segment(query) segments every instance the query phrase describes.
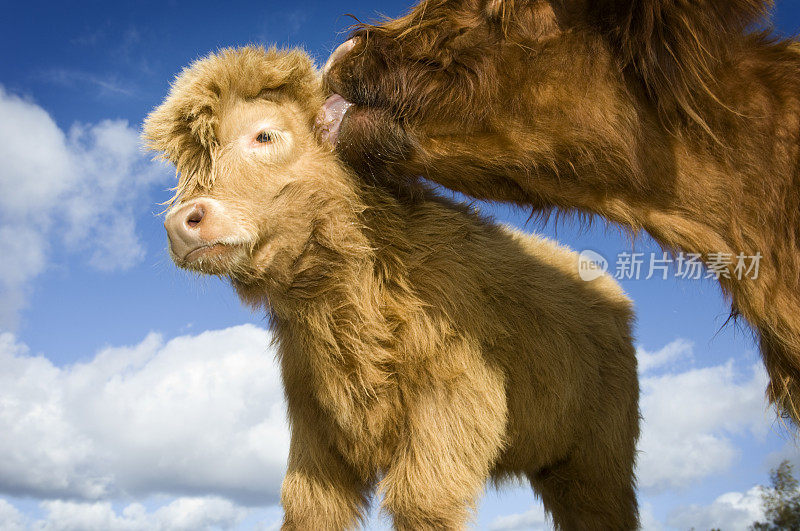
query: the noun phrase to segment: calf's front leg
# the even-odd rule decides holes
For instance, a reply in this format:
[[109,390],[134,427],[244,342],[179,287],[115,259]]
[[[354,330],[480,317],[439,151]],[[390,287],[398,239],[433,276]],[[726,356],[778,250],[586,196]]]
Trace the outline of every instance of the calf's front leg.
[[392,515],[395,528],[400,531],[459,530],[464,528],[503,445],[506,420],[506,404],[501,382],[487,371],[478,369],[471,375],[465,375],[454,381],[433,383],[430,388],[413,397],[406,424],[407,430],[395,452],[392,464],[378,487],[383,495],[383,507]]
[[285,531],[341,531],[355,529],[361,519],[369,498],[370,485],[359,477],[330,444],[313,428],[300,421],[293,423],[288,468],[281,490],[281,500],[284,511],[284,521],[281,529]]

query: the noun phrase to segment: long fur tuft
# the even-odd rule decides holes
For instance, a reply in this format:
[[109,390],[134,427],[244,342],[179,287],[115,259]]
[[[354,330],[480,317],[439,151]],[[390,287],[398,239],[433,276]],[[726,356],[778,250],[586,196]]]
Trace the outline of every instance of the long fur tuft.
[[243,48],[226,48],[198,60],[187,67],[176,77],[164,102],[149,115],[144,123],[142,137],[147,148],[162,153],[161,157],[174,164],[180,174],[173,199],[192,186],[208,189],[213,184],[215,159],[219,148],[217,134],[218,118],[225,104],[235,97],[248,99],[260,97],[279,96],[303,103],[309,125],[313,120],[320,102],[319,75],[307,54],[298,49],[280,50],[276,48],[247,47]]
[[698,108],[709,99],[723,105],[715,89],[715,76],[720,66],[730,59],[730,51],[738,49],[746,31],[763,25],[772,5],[772,0],[593,0],[588,3],[590,21],[605,35],[622,66],[639,77],[647,94],[658,108],[661,116],[670,127],[677,116],[698,124],[709,133],[713,134]]

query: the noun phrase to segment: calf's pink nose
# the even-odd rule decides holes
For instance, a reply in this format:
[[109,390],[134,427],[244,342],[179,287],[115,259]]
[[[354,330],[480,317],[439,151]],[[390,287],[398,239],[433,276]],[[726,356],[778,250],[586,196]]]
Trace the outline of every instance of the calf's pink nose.
[[208,218],[213,217],[211,204],[197,199],[169,212],[164,223],[172,252],[180,258],[184,258],[192,251],[209,244],[213,240],[210,232]]
[[190,212],[186,219],[186,225],[191,228],[196,228],[202,221],[204,217],[205,213],[202,205],[195,205],[194,209]]

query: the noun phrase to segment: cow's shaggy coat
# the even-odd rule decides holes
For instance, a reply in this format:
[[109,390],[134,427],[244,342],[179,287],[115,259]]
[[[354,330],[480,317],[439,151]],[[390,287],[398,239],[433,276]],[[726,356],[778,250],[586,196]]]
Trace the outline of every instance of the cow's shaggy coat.
[[[636,231],[644,229],[668,250],[699,254],[721,274],[720,285],[732,301],[732,315],[741,314],[756,330],[769,377],[768,398],[796,423],[800,415],[800,49],[795,41],[778,39],[757,30],[771,2],[761,0],[425,0],[404,17],[356,29],[356,45],[333,62],[327,77],[332,89],[354,103],[342,126],[339,151],[366,177],[374,165],[389,166],[401,177],[421,174],[444,185],[476,197],[513,202],[546,213],[555,208],[587,215],[597,214]],[[759,277],[736,266],[751,267],[761,253]]]
[[[565,529],[632,529],[638,524],[633,471],[638,425],[638,389],[630,301],[608,275],[587,283],[578,278],[578,255],[552,242],[504,228],[414,182],[388,188],[358,179],[313,132],[313,119],[324,97],[318,75],[304,53],[246,48],[225,50],[194,63],[177,78],[165,102],[147,118],[143,134],[149,146],[165,155],[181,173],[172,215],[196,200],[218,206],[236,225],[211,245],[175,259],[179,266],[228,277],[244,302],[270,311],[276,336],[292,434],[288,471],[283,484],[284,530],[336,530],[354,527],[376,485],[398,530],[462,529],[487,479],[524,478],[540,494],[557,527]],[[189,220],[197,228],[206,218]]]

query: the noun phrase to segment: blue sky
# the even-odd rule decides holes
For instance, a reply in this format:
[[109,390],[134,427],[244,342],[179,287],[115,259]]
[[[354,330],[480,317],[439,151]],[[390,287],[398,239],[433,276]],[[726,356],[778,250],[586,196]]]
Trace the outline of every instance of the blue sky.
[[[350,21],[345,12],[367,20],[379,13],[397,16],[409,6],[404,1],[283,4],[184,2],[136,2],[24,3],[6,7],[0,26],[0,123],[0,376],[0,529],[270,529],[281,517],[276,502],[287,442],[280,391],[264,316],[245,310],[225,283],[177,272],[166,255],[159,202],[168,199],[174,176],[171,168],[148,161],[136,140],[142,119],[163,97],[174,74],[194,59],[218,47],[254,43],[300,45],[321,61],[339,43]],[[621,281],[638,309],[637,342],[641,352],[644,432],[640,447],[640,496],[646,529],[740,529],[759,514],[756,484],[767,482],[768,470],[784,457],[800,464],[797,448],[781,430],[763,400],[764,377],[755,345],[747,329],[725,324],[729,308],[713,281],[654,279]],[[568,223],[526,223],[528,213],[486,204],[498,220],[552,236],[578,250],[593,249],[614,263],[620,251],[657,252],[646,236],[632,244],[627,237],[599,222],[585,230]],[[488,490],[475,519],[475,529],[548,529],[529,489],[509,488],[499,493]],[[781,0],[775,12],[775,24],[786,35],[800,30],[800,6]],[[386,523],[375,516],[367,526],[382,530]]]

